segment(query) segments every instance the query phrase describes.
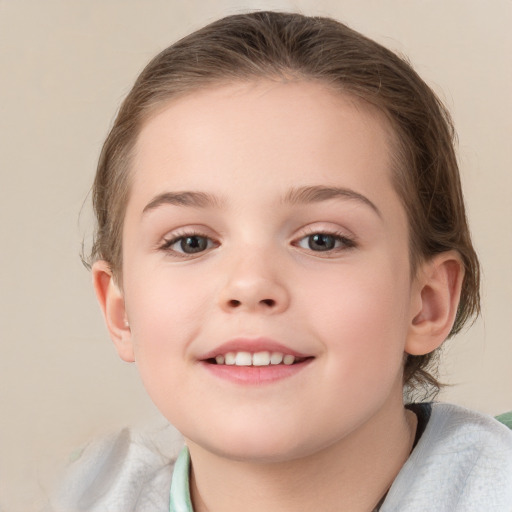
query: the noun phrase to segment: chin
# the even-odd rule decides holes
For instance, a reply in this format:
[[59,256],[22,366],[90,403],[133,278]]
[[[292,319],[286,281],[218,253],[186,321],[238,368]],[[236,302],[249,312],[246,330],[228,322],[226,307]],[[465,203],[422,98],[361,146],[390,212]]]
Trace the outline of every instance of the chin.
[[256,432],[252,429],[237,431],[229,431],[222,434],[185,437],[203,449],[219,457],[235,461],[260,464],[285,462],[302,458],[312,454],[322,448],[317,443],[300,438],[296,435],[290,434],[294,430],[278,431],[269,431],[265,432],[260,429]]

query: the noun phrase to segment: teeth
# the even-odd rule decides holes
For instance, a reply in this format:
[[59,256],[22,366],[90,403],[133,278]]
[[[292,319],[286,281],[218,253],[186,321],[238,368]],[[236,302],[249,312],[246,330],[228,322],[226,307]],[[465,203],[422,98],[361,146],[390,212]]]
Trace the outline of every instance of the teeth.
[[286,365],[290,365],[294,363],[295,361],[295,357],[292,355],[285,355],[283,359],[283,363]]
[[255,366],[267,366],[270,364],[271,360],[270,353],[268,352],[257,352],[259,353],[254,353],[252,357],[252,364]]
[[289,354],[285,354],[277,352],[271,352],[265,351],[254,353],[243,351],[239,352],[229,352],[223,355],[219,355],[215,357],[216,364],[223,365],[250,366],[264,366],[284,364],[287,365],[292,365],[296,360],[295,356]]
[[283,354],[277,352],[273,352],[270,358],[270,363],[274,365],[279,364],[283,361]]
[[235,361],[235,365],[238,366],[251,366],[252,364],[252,357],[250,353],[248,352],[238,352],[236,355]]

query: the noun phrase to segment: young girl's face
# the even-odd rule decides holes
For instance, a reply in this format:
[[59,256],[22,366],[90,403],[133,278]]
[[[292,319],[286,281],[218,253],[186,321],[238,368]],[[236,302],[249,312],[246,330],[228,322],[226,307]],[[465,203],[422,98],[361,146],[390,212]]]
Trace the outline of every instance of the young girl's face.
[[391,131],[383,117],[367,105],[315,83],[262,81],[212,87],[169,103],[144,126],[137,143],[123,235],[123,296],[128,326],[117,346],[123,358],[136,361],[144,384],[159,409],[195,446],[233,458],[252,460],[285,460],[312,454],[346,438],[372,419],[402,407],[402,365],[417,304],[410,275],[407,217],[392,184]]

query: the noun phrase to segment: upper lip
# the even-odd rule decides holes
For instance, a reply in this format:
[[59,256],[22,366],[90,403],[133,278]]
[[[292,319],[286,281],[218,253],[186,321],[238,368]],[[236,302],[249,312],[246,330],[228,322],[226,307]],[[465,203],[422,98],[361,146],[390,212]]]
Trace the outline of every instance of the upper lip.
[[212,359],[219,355],[225,354],[229,352],[247,352],[254,353],[267,351],[268,352],[276,352],[288,355],[292,355],[298,358],[304,358],[311,357],[311,355],[299,352],[283,344],[269,338],[257,337],[259,338],[246,338],[241,337],[232,339],[201,355],[200,360]]

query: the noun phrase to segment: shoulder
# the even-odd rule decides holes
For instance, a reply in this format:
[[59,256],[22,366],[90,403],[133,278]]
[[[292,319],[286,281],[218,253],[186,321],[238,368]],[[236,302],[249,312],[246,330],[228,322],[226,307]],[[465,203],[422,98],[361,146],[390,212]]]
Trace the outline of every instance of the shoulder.
[[148,431],[137,431],[125,429],[88,444],[68,467],[56,493],[52,498],[51,512],[77,512],[81,511],[94,512],[156,512],[169,510],[169,492],[173,468],[176,457],[182,445],[182,441],[170,426],[161,429]]
[[512,431],[492,417],[454,404],[438,403],[433,403],[431,417],[426,430],[429,434],[425,438],[425,442],[429,441],[431,437],[445,442],[454,443],[460,443],[469,449],[472,446],[466,446],[469,440],[474,441],[476,438],[481,440],[484,446],[504,445],[506,447],[512,443]]
[[[455,460],[466,461],[475,461],[475,474],[479,473],[478,469],[484,466],[485,462],[489,461],[490,466],[496,469],[492,476],[497,477],[505,472],[512,478],[512,431],[490,416],[466,409],[457,405],[437,403],[433,404],[431,419],[426,429],[424,442],[419,455],[428,457],[429,452],[436,456],[449,449],[456,454]],[[509,488],[512,493],[512,480],[508,480],[511,484]]]
[[437,403],[432,405],[432,411],[430,419],[423,435],[392,486],[382,512],[405,510],[409,511],[434,510],[438,512],[473,511],[512,511],[512,431],[491,417],[455,405]]

